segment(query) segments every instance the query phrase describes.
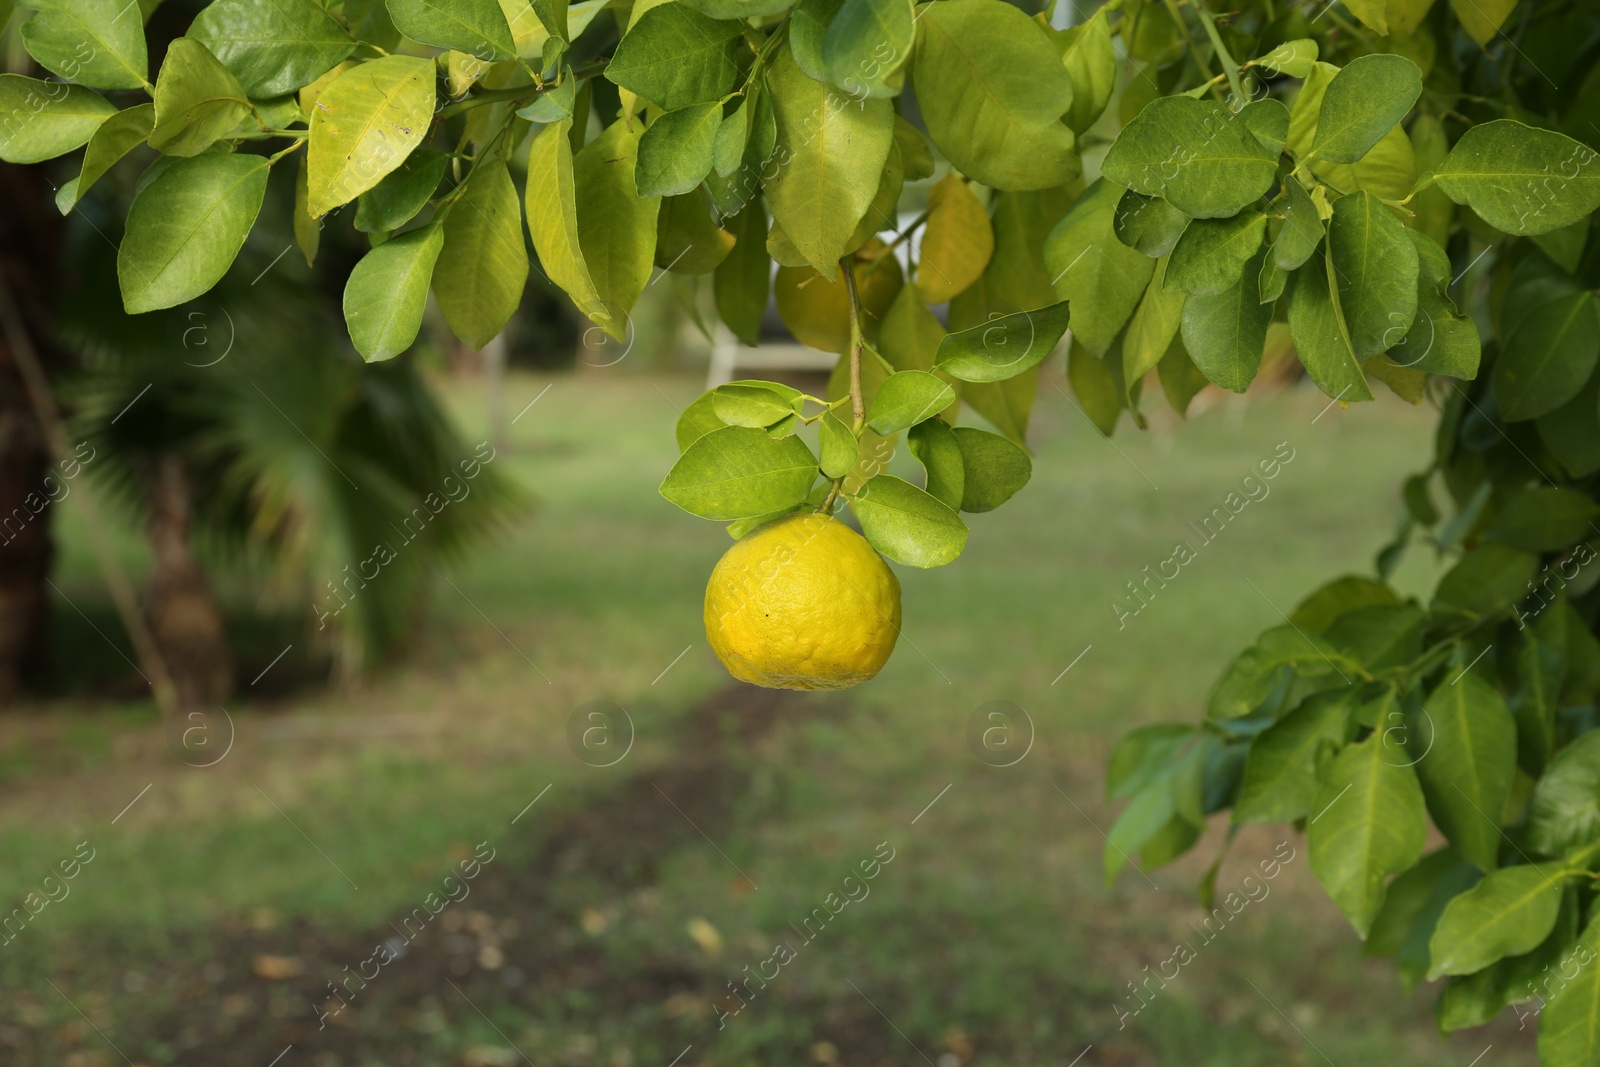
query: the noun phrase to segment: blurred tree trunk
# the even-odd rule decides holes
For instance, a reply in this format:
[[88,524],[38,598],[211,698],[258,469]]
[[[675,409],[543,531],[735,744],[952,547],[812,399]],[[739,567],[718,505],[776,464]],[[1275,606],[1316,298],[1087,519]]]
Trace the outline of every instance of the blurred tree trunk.
[[153,556],[150,583],[149,613],[155,640],[170,673],[182,708],[212,707],[226,698],[234,687],[234,666],[224,621],[204,573],[195,558],[190,541],[192,484],[181,456],[169,453],[158,460],[151,490],[149,536]]
[[[12,703],[25,682],[37,680],[46,663],[48,608],[46,584],[54,553],[51,529],[54,511],[52,493],[45,480],[51,461],[46,437],[9,346],[0,337],[0,704]],[[0,270],[15,297],[47,373],[60,369],[66,360],[56,343],[48,313],[56,280],[63,226],[41,168],[0,164],[0,240]]]

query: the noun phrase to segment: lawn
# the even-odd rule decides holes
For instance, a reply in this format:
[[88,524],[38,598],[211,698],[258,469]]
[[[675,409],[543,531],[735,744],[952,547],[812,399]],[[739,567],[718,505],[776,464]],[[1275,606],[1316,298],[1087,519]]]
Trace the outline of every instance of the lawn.
[[[211,768],[174,761],[148,701],[108,698],[99,682],[0,722],[0,893],[20,902],[84,841],[95,858],[0,951],[0,1062],[249,1065],[494,1065],[904,1064],[1466,1064],[1492,1043],[1494,1066],[1535,1061],[1514,1019],[1442,1041],[1431,1023],[1431,992],[1406,993],[1386,961],[1372,961],[1310,876],[1303,839],[1288,828],[1256,828],[1235,839],[1217,886],[1259,886],[1238,916],[1207,928],[1192,889],[1224,841],[1220,825],[1175,868],[1103,881],[1103,764],[1118,735],[1148,721],[1193,718],[1225,660],[1324,579],[1369,567],[1394,525],[1399,478],[1427,463],[1433,417],[1390,398],[1344,411],[1306,390],[1213,401],[1189,420],[1103,439],[1048,380],[1035,413],[1035,477],[1002,511],[975,517],[964,557],[935,572],[902,569],[906,626],[895,657],[876,681],[842,695],[780,694],[733,686],[707,649],[699,619],[704,577],[730,541],[717,526],[681,513],[653,491],[674,457],[672,423],[699,389],[689,378],[627,374],[628,367],[512,381],[512,448],[495,459],[527,488],[532,503],[521,521],[439,580],[415,647],[356,688],[308,686],[305,638],[292,605],[273,604],[242,656],[246,695],[207,725],[233,745]],[[74,500],[61,506],[57,662],[88,679],[127,675]],[[990,701],[1010,701],[1021,760],[1004,768],[982,763],[969,740],[975,713]],[[450,401],[472,441],[483,437],[481,391],[471,382],[450,385]],[[1182,541],[1196,554],[1173,581],[1130,593]],[[1197,527],[1235,489],[1254,499],[1209,541]],[[610,749],[573,744],[594,709],[607,709]],[[1400,573],[1405,589],[1428,589],[1434,562],[1418,548]],[[261,609],[248,581],[226,584],[240,616]],[[1152,977],[1182,942],[1193,956],[1170,981]],[[1240,485],[1270,457],[1277,476]],[[430,919],[429,893],[457,895]]]

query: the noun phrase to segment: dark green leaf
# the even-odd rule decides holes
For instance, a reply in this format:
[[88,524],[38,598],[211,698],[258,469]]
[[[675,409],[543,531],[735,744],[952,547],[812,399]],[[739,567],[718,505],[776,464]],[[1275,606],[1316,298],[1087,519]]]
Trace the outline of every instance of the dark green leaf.
[[[971,429],[953,430],[942,419],[930,419],[912,426],[908,432],[907,439],[911,452],[925,468],[927,492],[952,509],[961,510],[966,489],[964,453],[960,443],[960,434],[985,432]],[[1014,445],[1002,438],[996,438],[1009,448],[1016,449]]]
[[1586,145],[1556,132],[1530,127],[1511,119],[1498,119],[1469,127],[1434,174],[1438,186],[1458,204],[1468,204],[1486,223],[1508,234],[1527,235],[1544,233],[1576,223],[1600,207],[1600,168],[1595,167],[1596,153]]
[[1325,90],[1313,147],[1316,156],[1335,163],[1353,163],[1365,156],[1389,130],[1396,126],[1419,98],[1422,87],[1422,72],[1414,62],[1399,55],[1375,53],[1354,59],[1337,74]]
[[1156,99],[1124,127],[1103,162],[1103,172],[1108,180],[1146,195],[1163,197],[1179,210],[1194,218],[1229,217],[1268,192],[1276,176],[1277,155],[1259,142],[1247,125],[1216,101],[1177,96]]
[[722,104],[716,100],[667,112],[652,122],[640,140],[635,176],[639,196],[672,196],[691,192],[711,171],[714,142],[722,120]]
[[1502,353],[1495,363],[1493,382],[1502,417],[1509,422],[1530,419],[1555,411],[1577,394],[1593,372],[1600,355],[1600,306],[1589,292],[1579,292],[1550,302],[1524,317],[1503,343]]
[[1183,306],[1181,324],[1183,344],[1195,364],[1211,382],[1229,391],[1242,392],[1249,387],[1260,366],[1273,307],[1260,301],[1259,276],[1265,253],[1260,251],[1245,267],[1238,281],[1230,288],[1213,296],[1190,296]]
[[359,198],[354,224],[358,231],[372,233],[396,230],[415,217],[434,195],[450,161],[448,153],[420,147],[406,158],[405,162]]
[[732,88],[739,72],[735,59],[740,23],[710,18],[684,3],[672,2],[646,9],[624,36],[606,70],[607,79],[667,111],[724,98]]
[[1069,312],[1067,300],[1043,308],[1008,315],[980,326],[947,335],[939,344],[936,360],[937,369],[964,381],[979,383],[996,382],[1014,377],[1036,366],[1051,353],[1067,329]]
[[975,513],[986,512],[998,507],[1023,487],[1031,477],[1032,463],[1025,450],[1003,437],[976,428],[958,427],[953,432],[960,451],[959,457],[963,473],[959,498],[960,510]]
[[1267,217],[1256,211],[1247,209],[1232,217],[1223,219],[1197,219],[1190,223],[1173,249],[1166,267],[1164,288],[1194,295],[1215,296],[1239,284],[1246,264],[1256,258],[1266,229]]
[[277,96],[306,86],[349,56],[357,44],[315,0],[216,0],[201,11],[188,28],[187,36],[204,44],[238,80],[250,97],[258,98]]
[[1188,217],[1159,197],[1148,196],[1126,189],[1119,199],[1114,218],[1113,227],[1118,240],[1150,257],[1160,257],[1171,252],[1190,221]]

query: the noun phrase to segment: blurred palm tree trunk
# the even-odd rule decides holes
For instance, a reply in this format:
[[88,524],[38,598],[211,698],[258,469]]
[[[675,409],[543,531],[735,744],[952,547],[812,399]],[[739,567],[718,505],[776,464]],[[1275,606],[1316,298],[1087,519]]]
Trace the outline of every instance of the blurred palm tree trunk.
[[148,536],[153,555],[149,592],[149,613],[155,640],[172,678],[181,708],[212,707],[227,697],[234,685],[234,665],[223,618],[208,582],[192,550],[191,539],[193,486],[181,456],[171,453],[159,457],[151,488]]

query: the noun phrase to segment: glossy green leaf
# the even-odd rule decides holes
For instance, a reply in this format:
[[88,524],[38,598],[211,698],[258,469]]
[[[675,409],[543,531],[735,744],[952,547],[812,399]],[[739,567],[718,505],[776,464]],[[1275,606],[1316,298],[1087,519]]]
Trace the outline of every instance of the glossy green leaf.
[[696,188],[711,170],[713,148],[717,132],[722,123],[722,105],[714,101],[667,112],[656,119],[644,132],[639,142],[635,181],[640,196],[671,196],[686,193]]
[[372,233],[396,230],[416,216],[434,195],[450,161],[448,153],[420,147],[411,153],[400,167],[389,173],[374,187],[359,198],[353,226],[359,231]]
[[1432,692],[1423,708],[1425,725],[1416,729],[1409,742],[1418,759],[1417,770],[1433,820],[1464,858],[1485,871],[1494,870],[1502,838],[1497,819],[1510,791],[1515,765],[1516,727],[1500,691],[1473,671],[1453,669],[1451,678]]
[[1011,378],[1038,365],[1052,352],[1067,329],[1069,317],[1068,303],[1064,301],[1037,310],[1015,313],[969,329],[947,335],[939,344],[936,360],[937,369],[963,381],[979,383],[996,382]]
[[715,414],[715,392],[707,392],[699,397],[682,412],[675,428],[675,437],[680,454],[687,450],[689,446],[707,434],[726,425]]
[[1548,302],[1526,316],[1504,341],[1500,357],[1495,362],[1493,382],[1502,417],[1509,422],[1539,417],[1556,410],[1578,393],[1593,372],[1600,355],[1600,307],[1591,293],[1579,292]]
[[1309,195],[1297,180],[1286,181],[1286,198],[1282,204],[1284,223],[1272,245],[1272,261],[1280,268],[1286,271],[1296,270],[1310,259],[1324,236],[1324,225]]
[[1165,197],[1179,211],[1196,218],[1229,217],[1268,192],[1277,172],[1277,155],[1260,143],[1245,124],[1218,102],[1181,96],[1156,99],[1123,128],[1101,166],[1106,179],[1145,195]]
[[1195,219],[1186,228],[1167,261],[1163,285],[1166,290],[1204,296],[1217,295],[1239,284],[1246,264],[1256,259],[1266,231],[1267,217],[1256,211],[1247,209],[1228,219]]
[[955,390],[945,381],[926,371],[908,370],[893,373],[882,383],[867,410],[867,425],[878,434],[888,435],[910,427],[937,414],[956,399]]
[[0,124],[0,160],[13,163],[34,163],[60,156],[85,144],[102,124],[118,111],[116,107],[99,94],[80,86],[41,81],[14,74],[0,74],[0,114],[6,117]]
[[1524,864],[1489,872],[1476,886],[1452,900],[1441,916],[1430,943],[1432,963],[1427,974],[1430,980],[1441,976],[1471,974],[1503,958],[1531,951],[1547,936],[1554,925],[1561,903],[1562,890],[1559,873],[1551,866]]
[[1456,143],[1442,165],[1434,171],[1436,183],[1458,204],[1467,204],[1488,224],[1508,234],[1527,235],[1544,233],[1573,224],[1600,207],[1600,173],[1595,152],[1587,146],[1560,133],[1531,127],[1511,119],[1499,119],[1471,126]]
[[1284,42],[1254,62],[1278,73],[1298,78],[1304,78],[1309,74],[1319,54],[1317,42],[1305,37]]
[[900,89],[904,80],[903,69],[910,55],[915,33],[915,20],[911,0],[845,0],[830,23],[822,44],[822,56],[830,82],[854,98],[894,96]]
[[[912,426],[907,433],[907,443],[913,455],[923,466],[926,478],[926,491],[948,507],[960,511],[964,496],[966,470],[958,433],[941,419],[929,419]],[[1017,447],[998,437],[1009,449]]]
[[419,334],[431,277],[446,240],[443,227],[436,222],[383,243],[367,253],[352,271],[344,290],[343,311],[352,342],[367,362],[388,360],[409,348]]
[[788,43],[796,63],[808,76],[820,82],[830,82],[830,73],[823,54],[823,45],[830,24],[844,4],[844,0],[802,0],[794,9],[789,21]]
[[1095,356],[1104,355],[1133,312],[1144,293],[1154,270],[1154,260],[1120,242],[1114,234],[1114,220],[1122,190],[1102,179],[1089,186],[1052,230],[1044,246],[1044,260],[1058,298],[1071,304],[1073,337]]
[[1184,346],[1194,363],[1212,383],[1234,392],[1243,392],[1254,378],[1260,366],[1273,306],[1259,301],[1259,275],[1265,252],[1258,252],[1256,258],[1246,265],[1239,280],[1230,288],[1213,296],[1189,296],[1184,304],[1181,315],[1181,334]]
[[191,23],[186,35],[204,44],[240,83],[251,98],[264,98],[290,93],[310,83],[351,55],[357,44],[316,0],[213,0]]
[[1331,262],[1338,286],[1338,302],[1347,327],[1352,350],[1358,360],[1385,351],[1403,339],[1414,321],[1417,303],[1418,252],[1408,231],[1385,205],[1369,193],[1359,192],[1335,200],[1328,233]]
[[787,51],[779,51],[767,79],[777,119],[777,158],[785,162],[766,178],[766,196],[774,218],[802,256],[820,274],[831,281],[837,276],[837,261],[846,252],[856,228],[874,201],[893,141],[894,111],[888,100],[874,98],[852,103],[843,93],[804,75]]
[[962,473],[959,509],[971,513],[988,512],[998,507],[1023,488],[1031,477],[1032,463],[1025,450],[1004,437],[972,427],[958,427],[952,432],[960,450]]
[[1479,368],[1481,345],[1476,323],[1458,311],[1448,293],[1451,277],[1450,263],[1444,251],[1419,230],[1407,230],[1419,254],[1417,315],[1404,337],[1388,351],[1389,358],[1404,367],[1413,367],[1420,371],[1463,379],[1475,378]]
[[399,166],[426,137],[430,129],[435,99],[434,64],[412,56],[392,55],[350,67],[323,89],[312,107],[308,148],[308,207],[316,218],[368,191]]
[[1113,222],[1113,230],[1119,241],[1153,258],[1171,253],[1190,221],[1188,217],[1159,197],[1147,196],[1127,189],[1119,199]]
[[474,167],[443,223],[443,246],[433,273],[433,288],[440,310],[454,333],[470,348],[481,351],[505,326],[520,304],[529,270],[518,195],[504,160],[491,160]]
[[26,49],[44,68],[71,82],[99,89],[137,89],[146,86],[148,62],[144,28],[140,18],[122,18],[129,6],[128,0],[29,0],[24,6],[35,9],[36,15],[21,24],[20,35]]
[[1320,790],[1317,773],[1319,759],[1337,752],[1349,737],[1355,701],[1353,690],[1341,690],[1312,696],[1256,738],[1250,748],[1233,814],[1233,823],[1291,822],[1315,813],[1310,809]]
[[251,111],[244,89],[229,71],[199,41],[179,37],[169,48],[157,79],[155,95],[155,126],[149,138],[150,145],[168,155],[191,156],[200,154],[221,138],[231,133]]
[[1419,98],[1422,87],[1422,72],[1414,62],[1399,55],[1376,53],[1356,58],[1342,69],[1325,90],[1313,146],[1314,153],[1320,158],[1337,163],[1354,163],[1365,155],[1392,128],[1398,124]]
[[816,458],[796,435],[775,439],[759,428],[730,426],[708,432],[689,445],[662,483],[660,491],[665,498],[689,512],[709,519],[740,519],[779,511],[804,501],[818,473]]
[[1164,285],[1166,272],[1170,266],[1168,258],[1158,260],[1149,286],[1129,322],[1122,341],[1123,376],[1125,387],[1129,389],[1151,370],[1156,368],[1165,356],[1180,328],[1183,308],[1187,298],[1183,292],[1168,292]]
[[1056,35],[1056,42],[1073,86],[1072,105],[1066,116],[1067,123],[1077,135],[1082,135],[1097,121],[1108,105],[1115,90],[1118,63],[1108,24],[1108,8],[1102,7],[1087,20]]
[[751,381],[730,383],[719,387],[711,392],[713,410],[720,422],[728,425],[759,428],[769,427],[796,413],[798,397],[777,388],[775,384]]
[[739,23],[710,18],[679,0],[671,0],[645,10],[624,36],[606,70],[607,79],[667,111],[721,99],[731,91],[738,74],[735,56],[740,33]]
[[1068,181],[1077,173],[1073,132],[1061,120],[1072,104],[1073,88],[1069,74],[1044,30],[1017,8],[1000,0],[950,0],[924,7],[919,15],[914,80],[922,117],[935,144],[958,171],[986,185],[1003,190],[1042,189]]
[[246,240],[260,210],[267,187],[268,165],[264,156],[207,154],[174,162],[135,196],[118,253],[117,270],[125,311],[134,314],[175,306],[206,292],[224,276]]
[[967,527],[955,511],[927,492],[891,475],[880,474],[870,478],[861,490],[849,499],[868,542],[887,558],[906,565],[921,568],[941,566],[952,562],[964,548],[968,534]]
[[640,195],[635,185],[636,162],[642,131],[638,123],[620,118],[574,156],[572,164],[576,214],[583,261],[601,303],[601,317],[589,316],[612,337],[620,341],[627,337],[631,309],[649,280],[653,265],[660,199]]
[[1537,854],[1555,856],[1600,839],[1600,733],[1590,732],[1583,735],[1556,753],[1535,787],[1528,821],[1527,844]]
[[1238,118],[1267,150],[1275,154],[1281,153],[1287,140],[1289,121],[1289,111],[1282,102],[1274,98],[1265,98],[1252,101],[1238,112]]
[[1298,355],[1312,381],[1328,396],[1346,402],[1370,400],[1372,395],[1352,346],[1349,329],[1342,313],[1337,292],[1329,283],[1329,275],[1334,269],[1330,259],[1323,256],[1295,272],[1288,302],[1288,322]]
[[[1540,1014],[1537,1049],[1540,1062],[1548,1067],[1582,1067],[1600,1060],[1600,968],[1593,965],[1600,956],[1600,924],[1591,920],[1581,928],[1576,944],[1553,969],[1563,981],[1546,985],[1554,987]],[[1575,971],[1570,980],[1565,980],[1568,968]]]
[[827,478],[842,478],[856,464],[860,453],[859,442],[848,426],[831,411],[825,414],[819,425],[820,470]]
[[1421,855],[1427,828],[1423,797],[1414,769],[1404,761],[1403,751],[1385,742],[1383,733],[1374,733],[1362,742],[1345,747],[1326,768],[1308,826],[1308,851],[1313,872],[1335,903],[1364,938],[1382,904],[1389,877],[1413,865]]
[[96,129],[88,142],[79,176],[64,184],[56,196],[57,207],[64,214],[68,213],[90,188],[118,161],[147,138],[154,124],[154,105],[140,104],[113,114]]
[[389,13],[396,27],[407,37],[420,43],[467,53],[481,60],[494,61],[517,59],[517,49],[506,17],[496,0],[386,0]]

